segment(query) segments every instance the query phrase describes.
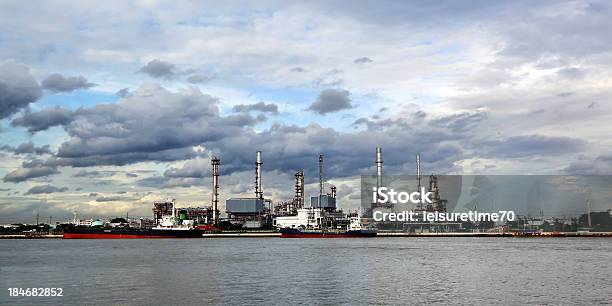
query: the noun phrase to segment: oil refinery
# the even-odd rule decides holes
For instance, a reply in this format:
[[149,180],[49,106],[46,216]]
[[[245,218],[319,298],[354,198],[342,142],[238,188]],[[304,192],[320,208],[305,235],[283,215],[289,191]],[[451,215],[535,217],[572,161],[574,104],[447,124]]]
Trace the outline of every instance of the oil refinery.
[[[576,226],[577,222],[539,219],[522,216],[503,222],[488,220],[474,222],[445,216],[454,216],[457,199],[453,198],[453,205],[448,209],[449,200],[442,197],[442,185],[448,197],[448,182],[441,184],[438,176],[431,174],[424,183],[421,174],[421,155],[415,155],[415,174],[410,176],[401,176],[400,184],[394,180],[397,176],[383,176],[383,150],[379,145],[375,151],[374,165],[375,175],[361,177],[361,208],[357,210],[342,211],[335,185],[325,183],[325,155],[318,154],[318,182],[315,194],[306,195],[305,173],[302,169],[294,174],[293,196],[289,200],[275,201],[265,197],[263,179],[264,160],[262,151],[255,151],[253,196],[229,197],[225,199],[224,212],[220,208],[220,197],[222,160],[216,156],[211,157],[211,196],[209,205],[199,205],[192,207],[178,207],[175,198],[152,202],[152,218],[116,218],[112,220],[89,219],[83,220],[77,219],[76,213],[71,223],[58,224],[59,233],[64,238],[174,238],[229,237],[272,237],[305,238],[318,237],[322,238],[429,235],[481,235],[492,236],[523,235],[527,233],[543,233],[542,226],[553,223],[577,229],[573,231],[585,233],[585,228],[591,228],[590,217],[587,227]],[[410,215],[409,222],[401,218],[376,218],[382,216],[401,216]],[[412,192],[395,192],[392,187],[399,187]],[[444,216],[434,218],[429,216]]]

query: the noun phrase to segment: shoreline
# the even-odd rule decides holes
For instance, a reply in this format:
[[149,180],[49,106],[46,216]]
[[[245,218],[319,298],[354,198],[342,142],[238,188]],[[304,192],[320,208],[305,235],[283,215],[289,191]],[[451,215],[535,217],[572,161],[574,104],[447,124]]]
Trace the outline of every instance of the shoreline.
[[[518,232],[494,232],[490,233],[474,232],[464,232],[466,233],[454,232],[422,233],[392,232],[378,232],[376,237],[370,237],[373,238],[415,237],[468,237],[513,238],[564,238],[568,237],[597,238],[612,238],[612,232],[544,232],[540,233]],[[224,233],[211,233],[203,234],[201,238],[280,238],[281,234],[278,232],[226,232]],[[64,235],[31,235],[16,234],[12,235],[0,235],[0,239],[62,239]]]

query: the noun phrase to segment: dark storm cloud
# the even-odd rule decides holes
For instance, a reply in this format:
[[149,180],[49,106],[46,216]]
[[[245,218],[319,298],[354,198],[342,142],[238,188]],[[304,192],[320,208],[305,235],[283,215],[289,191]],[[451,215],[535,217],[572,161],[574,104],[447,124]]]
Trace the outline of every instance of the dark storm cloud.
[[154,59],[141,68],[140,68],[139,72],[144,73],[148,75],[153,78],[172,79],[176,77],[179,72],[174,64],[156,59]]
[[367,57],[360,57],[362,58],[358,58],[354,60],[354,63],[357,64],[364,64],[373,62],[373,60]]
[[24,195],[43,194],[55,193],[60,192],[64,192],[68,190],[68,188],[66,187],[58,187],[50,185],[38,185],[40,186],[35,186],[29,189]]
[[0,119],[6,118],[25,108],[31,103],[37,101],[42,95],[42,91],[38,83],[31,75],[28,67],[10,62],[0,63]]
[[24,127],[28,129],[28,131],[32,133],[45,130],[54,126],[65,125],[69,123],[73,120],[73,112],[57,106],[53,108],[46,108],[37,112],[28,111],[21,116],[15,119],[10,123],[14,127]]
[[321,92],[316,100],[312,103],[308,109],[316,113],[324,115],[325,114],[335,112],[346,109],[352,108],[350,96],[350,92],[346,90],[338,89],[326,89]]
[[104,154],[96,154],[88,155],[84,152],[79,152],[79,156],[71,157],[59,157],[55,156],[46,160],[45,164],[55,167],[60,166],[82,167],[86,167],[104,165],[110,165],[121,166],[146,161],[168,162],[193,158],[197,155],[190,146],[189,147],[181,148],[157,151],[158,152],[136,152],[114,153],[110,149]]
[[612,175],[612,155],[602,155],[595,157],[587,156],[583,155],[579,155],[575,161],[571,162],[568,166],[563,169],[563,172],[568,174],[575,175]]
[[236,112],[248,112],[252,111],[267,112],[275,115],[278,114],[278,107],[276,104],[272,103],[266,104],[265,102],[261,101],[260,102],[253,104],[248,104],[250,105],[244,104],[236,105],[233,107],[233,111]]
[[124,88],[119,90],[114,94],[116,95],[122,98],[123,98],[127,97],[130,93],[130,92],[129,88]]
[[[311,124],[303,127],[276,123],[264,131],[256,132],[253,126],[258,120],[247,114],[220,116],[216,98],[203,94],[194,88],[181,92],[171,92],[160,87],[148,85],[137,90],[131,95],[113,104],[101,104],[75,111],[74,118],[65,128],[70,138],[61,145],[56,156],[47,159],[43,165],[54,169],[59,166],[85,167],[99,165],[124,165],[149,161],[171,162],[186,161],[182,166],[166,169],[164,176],[144,178],[136,181],[137,186],[160,188],[186,187],[201,183],[201,179],[210,176],[210,160],[192,147],[200,145],[206,148],[206,157],[210,154],[221,157],[223,175],[252,169],[256,150],[264,150],[264,168],[268,171],[292,172],[305,169],[310,179],[316,179],[318,153],[324,153],[326,157],[326,176],[340,177],[373,172],[373,153],[376,145],[382,145],[385,158],[385,166],[391,174],[413,173],[414,154],[421,153],[424,168],[440,173],[457,170],[456,162],[468,157],[489,156],[518,156],[522,154],[558,154],[575,150],[577,144],[571,140],[541,137],[523,137],[485,142],[474,137],[473,130],[488,117],[486,112],[478,110],[459,112],[442,117],[434,117],[417,110],[401,118],[365,118],[360,121],[367,129],[349,133]],[[334,90],[331,96],[347,102],[348,92]],[[329,96],[322,94],[322,101]]]
[[557,137],[538,135],[529,135],[525,136],[518,136],[510,137],[500,140],[486,140],[479,143],[474,142],[481,155],[497,158],[530,157],[535,155],[542,156],[554,156],[583,151],[586,144],[583,140],[574,138],[564,137]]
[[194,84],[203,84],[207,83],[211,81],[215,78],[214,76],[198,75],[192,75],[187,78],[187,80],[188,82]]
[[407,121],[394,119],[383,119],[377,120],[374,118],[367,118],[363,117],[355,120],[353,124],[356,128],[361,126],[365,126],[368,131],[375,131],[380,132],[390,128],[396,128],[401,126],[405,128],[409,128],[413,125]]
[[35,146],[33,142],[27,142],[21,144],[16,147],[6,145],[0,146],[0,150],[11,152],[18,155],[21,154],[34,154],[38,155],[47,154],[51,154],[50,145],[44,145],[40,147]]
[[170,177],[156,176],[139,180],[135,183],[139,186],[157,189],[162,189],[178,187],[204,186],[203,180],[199,178],[178,178]]
[[295,72],[299,73],[307,71],[302,67],[294,67],[290,69],[291,72]]
[[[310,180],[316,176],[318,153],[325,153],[326,172],[329,177],[339,177],[367,173],[374,168],[373,153],[376,145],[384,146],[385,162],[392,173],[397,174],[406,169],[412,170],[414,155],[419,152],[426,156],[428,166],[440,171],[448,171],[453,168],[453,162],[463,157],[461,146],[449,142],[460,142],[461,136],[449,135],[442,130],[410,125],[400,121],[388,125],[384,131],[362,131],[355,133],[341,133],[331,128],[326,128],[313,124],[303,127],[275,124],[268,130],[258,133],[249,133],[241,136],[229,137],[221,141],[210,143],[209,147],[220,153],[223,173],[230,173],[252,169],[256,150],[264,150],[264,167],[266,171],[275,170],[289,173],[305,169]],[[428,139],[427,144],[421,139]]]
[[612,155],[608,154],[609,155],[602,155],[597,157],[596,159],[600,161],[608,162],[612,163]]
[[431,124],[436,126],[448,128],[454,131],[460,132],[465,131],[471,128],[475,125],[487,119],[488,117],[488,113],[484,111],[473,111],[471,112],[463,112],[450,115],[438,118],[431,121]]
[[45,165],[42,161],[38,160],[22,162],[22,167],[9,173],[4,176],[3,181],[6,182],[19,183],[33,178],[46,177],[54,174],[58,174],[59,172],[56,167],[52,166]]
[[88,82],[86,78],[82,76],[69,77],[65,77],[59,73],[55,73],[48,76],[43,80],[41,84],[43,89],[49,90],[55,92],[71,92],[76,90],[87,89],[92,87],[97,86],[97,84]]
[[95,202],[110,202],[123,200],[125,198],[118,196],[102,196],[104,197],[100,197],[96,198]]
[[101,171],[95,170],[89,171],[85,170],[81,170],[71,176],[81,178],[81,177],[94,178],[107,177],[112,176],[118,172],[116,171]]
[[170,92],[156,85],[147,85],[139,89],[127,97],[114,104],[99,104],[90,108],[81,108],[73,113],[73,120],[64,127],[71,138],[60,145],[57,156],[48,160],[46,164],[54,166],[73,166],[80,167],[98,165],[123,165],[143,161],[169,161],[189,159],[196,155],[191,146],[224,138],[229,135],[241,135],[243,131],[258,123],[257,119],[247,114],[239,114],[220,117],[217,98],[204,94],[194,88],[178,93]]

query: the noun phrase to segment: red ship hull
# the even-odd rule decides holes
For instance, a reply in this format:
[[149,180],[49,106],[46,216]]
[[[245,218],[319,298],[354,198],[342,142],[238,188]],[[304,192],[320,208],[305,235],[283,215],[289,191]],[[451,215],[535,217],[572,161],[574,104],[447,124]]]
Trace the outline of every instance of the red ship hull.
[[148,238],[172,238],[174,237],[162,236],[141,235],[129,234],[95,234],[67,233],[63,233],[63,239],[125,239]]
[[199,229],[178,230],[166,229],[145,229],[123,228],[95,227],[72,226],[64,228],[63,238],[66,239],[148,239],[171,238],[201,238],[205,230]]

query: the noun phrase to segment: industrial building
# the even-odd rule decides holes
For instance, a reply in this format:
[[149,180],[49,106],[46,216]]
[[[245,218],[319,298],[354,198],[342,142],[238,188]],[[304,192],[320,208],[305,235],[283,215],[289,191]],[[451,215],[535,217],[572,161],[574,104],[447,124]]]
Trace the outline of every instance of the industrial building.
[[158,225],[160,221],[164,215],[171,215],[175,200],[173,199],[168,199],[164,201],[158,201],[154,202],[153,209],[153,215],[154,225]]
[[248,229],[258,229],[270,227],[272,223],[271,204],[271,200],[265,199],[262,186],[262,167],[263,163],[261,150],[256,152],[255,171],[255,197],[250,198],[231,198],[226,200],[226,212],[228,216],[228,221],[233,225],[238,225]]
[[330,193],[324,194],[324,184],[323,165],[324,157],[321,153],[319,157],[319,195],[310,197],[309,205],[304,205],[303,196],[304,192],[303,183],[304,177],[303,172],[296,173],[296,188],[293,202],[286,202],[276,207],[277,215],[274,219],[273,223],[274,227],[281,228],[321,229],[324,228],[344,228],[348,226],[351,218],[336,208],[336,186],[330,186]]
[[[383,229],[398,230],[410,232],[453,232],[461,229],[462,224],[455,222],[430,222],[426,220],[418,220],[415,222],[379,222],[378,227]],[[429,176],[429,183],[426,190],[431,193],[430,198],[433,202],[423,205],[422,201],[418,201],[413,211],[420,213],[416,216],[422,216],[421,212],[447,212],[447,200],[441,198],[439,185],[437,176],[433,174]],[[383,186],[383,180],[382,167],[383,163],[382,156],[382,149],[377,145],[375,162],[376,166],[376,185],[377,189]],[[381,203],[377,198],[370,206],[366,214],[370,219],[375,211],[393,212],[395,208],[393,203]],[[415,177],[417,190],[421,190],[422,185],[421,178],[421,165],[420,154],[416,154],[416,175]]]

